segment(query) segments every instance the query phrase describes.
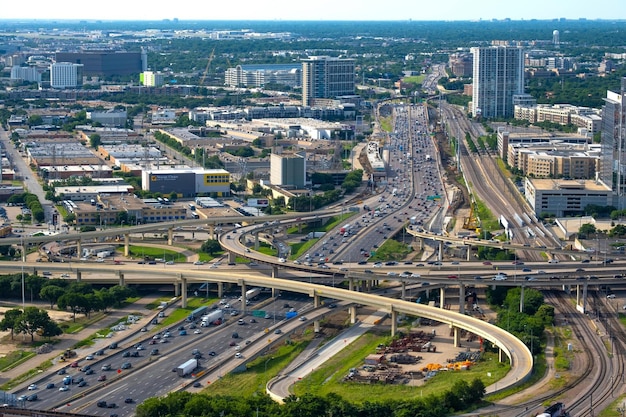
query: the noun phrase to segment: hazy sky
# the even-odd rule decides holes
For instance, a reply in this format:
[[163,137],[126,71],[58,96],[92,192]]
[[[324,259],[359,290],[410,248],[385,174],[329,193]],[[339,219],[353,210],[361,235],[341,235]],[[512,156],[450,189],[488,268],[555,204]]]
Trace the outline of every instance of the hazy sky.
[[520,1],[500,0],[448,0],[439,2],[431,0],[317,0],[312,2],[296,0],[237,0],[232,2],[220,0],[185,0],[181,2],[153,2],[118,0],[109,0],[102,2],[80,2],[76,0],[31,0],[23,4],[12,2],[10,7],[2,7],[0,19],[88,19],[111,20],[156,20],[177,18],[181,20],[409,20],[466,20],[510,18],[516,20],[564,18],[611,19],[626,19],[626,0],[524,0]]

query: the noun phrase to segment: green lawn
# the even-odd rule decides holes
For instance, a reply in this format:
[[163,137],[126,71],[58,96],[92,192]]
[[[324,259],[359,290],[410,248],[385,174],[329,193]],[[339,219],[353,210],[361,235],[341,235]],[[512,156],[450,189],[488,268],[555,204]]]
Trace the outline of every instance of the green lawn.
[[402,80],[403,82],[408,83],[418,84],[422,84],[424,79],[426,78],[426,75],[425,74],[421,74],[423,75],[404,77]]
[[187,307],[185,308],[180,307],[168,313],[169,315],[160,322],[159,325],[161,327],[168,327],[183,320],[188,317],[191,312],[197,308],[203,305],[209,306],[215,303],[218,299],[207,299],[200,297],[191,297],[187,299],[188,303]]
[[[131,257],[140,258],[148,257],[155,258],[161,258],[167,260],[172,260],[175,262],[186,262],[188,257],[178,252],[170,250],[159,248],[143,246],[139,246],[131,245],[129,248],[129,254]],[[123,251],[123,248],[118,248],[117,251]]]
[[368,259],[373,262],[382,261],[396,260],[397,261],[405,259],[406,257],[411,251],[407,245],[392,239],[388,239],[379,248],[375,250],[375,255]]

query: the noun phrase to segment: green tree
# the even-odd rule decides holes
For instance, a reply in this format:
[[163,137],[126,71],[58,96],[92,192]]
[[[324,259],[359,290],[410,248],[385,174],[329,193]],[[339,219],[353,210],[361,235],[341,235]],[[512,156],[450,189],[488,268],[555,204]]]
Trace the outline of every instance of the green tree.
[[220,245],[218,240],[209,239],[203,243],[201,247],[201,251],[207,253],[211,255],[222,250],[221,245]]
[[588,236],[596,234],[597,232],[596,226],[590,223],[586,223],[582,225],[581,225],[578,232],[580,238],[587,238]]
[[0,330],[4,331],[9,330],[11,331],[11,340],[14,340],[14,335],[18,328],[19,320],[23,313],[21,309],[10,309],[5,312],[4,317],[0,322]]
[[59,298],[65,293],[64,289],[56,285],[48,285],[43,287],[40,291],[39,296],[46,301],[50,302],[50,308],[52,308]]
[[101,136],[98,134],[93,134],[89,136],[90,147],[97,150],[101,143]]
[[34,334],[39,331],[50,326],[51,319],[45,310],[34,307],[26,307],[23,313],[18,320],[17,329],[19,332],[31,335],[31,342],[34,342]]
[[62,295],[57,301],[57,305],[60,310],[65,310],[69,307],[73,314],[73,321],[76,322],[76,313],[84,311],[86,306],[87,302],[85,295],[78,293],[73,292],[69,292]]

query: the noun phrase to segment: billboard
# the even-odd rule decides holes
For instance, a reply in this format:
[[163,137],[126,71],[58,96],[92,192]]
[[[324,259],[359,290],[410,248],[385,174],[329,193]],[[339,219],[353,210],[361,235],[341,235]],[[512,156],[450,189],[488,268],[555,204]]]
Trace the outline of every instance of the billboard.
[[269,200],[267,199],[248,199],[246,203],[248,207],[268,207],[269,205]]

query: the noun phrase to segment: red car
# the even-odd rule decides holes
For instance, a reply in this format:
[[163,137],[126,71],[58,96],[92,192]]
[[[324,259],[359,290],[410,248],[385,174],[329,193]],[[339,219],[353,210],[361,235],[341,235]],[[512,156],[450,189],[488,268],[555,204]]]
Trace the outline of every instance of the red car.
[[489,261],[485,261],[484,260],[483,265],[491,265],[493,264]]
[[458,275],[449,275],[448,278],[451,279],[457,279],[459,278]]

